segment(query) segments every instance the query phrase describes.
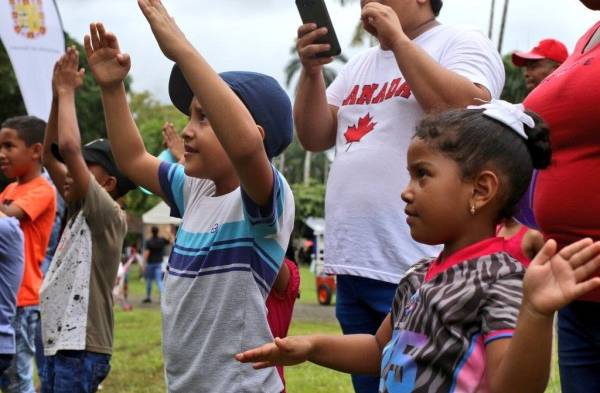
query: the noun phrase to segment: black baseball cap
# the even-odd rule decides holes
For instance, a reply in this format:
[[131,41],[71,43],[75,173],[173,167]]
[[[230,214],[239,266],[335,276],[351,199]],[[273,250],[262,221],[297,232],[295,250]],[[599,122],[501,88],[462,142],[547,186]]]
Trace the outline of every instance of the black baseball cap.
[[[99,165],[111,176],[115,177],[117,180],[117,197],[123,196],[128,192],[136,187],[135,184],[119,171],[112,154],[110,143],[107,139],[96,139],[83,146],[82,153],[84,159],[86,163]],[[55,143],[51,145],[51,150],[56,159],[64,163],[64,160],[59,151],[58,145]]]
[[[274,78],[260,73],[241,71],[222,72],[219,75],[237,95],[248,109],[255,122],[265,130],[264,145],[268,158],[272,159],[282,153],[292,141],[293,131],[292,109],[289,97]],[[169,94],[173,104],[177,109],[190,117],[190,105],[194,95],[179,67],[175,64],[170,75],[169,86]]]

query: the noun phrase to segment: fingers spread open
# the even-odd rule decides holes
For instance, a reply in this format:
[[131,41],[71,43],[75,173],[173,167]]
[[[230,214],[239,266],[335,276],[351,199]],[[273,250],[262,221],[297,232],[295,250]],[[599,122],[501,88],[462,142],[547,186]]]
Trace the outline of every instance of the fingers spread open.
[[100,41],[97,24],[93,22],[90,26],[90,33],[92,46],[93,50],[96,50],[100,48]]
[[587,294],[592,291],[597,289],[600,288],[600,277],[595,277],[577,285],[574,290],[574,298],[578,298]]
[[90,36],[86,34],[84,37],[84,46],[86,53],[87,57],[89,58],[92,56],[93,52],[92,44],[91,43],[91,38]]
[[600,265],[600,254],[596,254],[594,257],[586,258],[583,264],[576,268],[574,274],[575,272],[575,278],[576,282],[584,281],[593,275],[597,275],[599,273]]
[[559,255],[565,259],[568,260],[575,254],[580,251],[587,247],[593,243],[592,239],[588,238],[585,238],[569,245],[560,250]]
[[549,261],[551,257],[555,255],[556,253],[557,244],[554,240],[550,239],[544,245],[540,251],[539,251],[531,262],[530,266],[534,266],[536,265],[540,266],[545,264]]
[[261,362],[253,363],[252,367],[255,369],[262,369],[270,367],[273,367],[273,365],[271,362],[265,361],[266,362]]

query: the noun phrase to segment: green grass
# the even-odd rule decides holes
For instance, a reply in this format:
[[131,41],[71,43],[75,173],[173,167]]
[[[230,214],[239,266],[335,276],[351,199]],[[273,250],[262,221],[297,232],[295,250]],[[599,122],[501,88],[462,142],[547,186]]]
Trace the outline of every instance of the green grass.
[[[161,319],[158,305],[142,307],[140,301],[144,294],[143,282],[138,279],[135,267],[130,273],[130,299],[135,309],[131,312],[124,312],[115,308],[115,343],[111,374],[104,383],[102,392],[111,393],[164,393],[165,389],[161,348]],[[287,392],[292,393],[353,393],[349,375],[323,368],[309,363],[286,368]],[[337,322],[317,323],[302,320],[293,322],[290,331],[290,335],[299,335],[319,333],[328,334],[341,334]],[[314,277],[305,267],[301,269],[302,283],[301,287],[302,295],[298,303],[305,304],[317,304]],[[546,393],[560,393],[557,365],[555,360],[549,386]]]

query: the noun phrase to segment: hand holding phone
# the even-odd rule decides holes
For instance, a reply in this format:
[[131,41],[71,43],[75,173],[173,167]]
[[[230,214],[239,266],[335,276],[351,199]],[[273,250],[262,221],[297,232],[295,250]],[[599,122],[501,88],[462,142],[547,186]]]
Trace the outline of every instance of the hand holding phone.
[[[329,49],[322,50],[323,46],[312,50],[321,49],[317,52],[312,54],[314,57],[325,58],[329,58],[341,54],[341,49],[332,23],[327,9],[324,0],[296,0],[296,4],[302,20],[305,25],[312,23],[316,25],[317,29],[316,31],[321,33],[315,33],[312,37],[308,37],[309,33],[301,28],[299,31],[299,38],[315,39],[309,43],[303,42],[308,45],[312,44],[325,45],[329,44]],[[320,28],[327,28],[326,33],[323,32]],[[300,53],[300,44],[298,48]]]

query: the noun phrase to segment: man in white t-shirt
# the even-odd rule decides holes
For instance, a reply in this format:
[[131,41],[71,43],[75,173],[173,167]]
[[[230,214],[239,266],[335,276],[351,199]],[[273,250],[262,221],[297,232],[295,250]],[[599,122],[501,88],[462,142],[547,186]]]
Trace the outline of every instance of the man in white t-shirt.
[[[314,56],[329,47],[314,42],[326,32],[310,24],[299,27],[297,48],[303,67],[294,108],[294,115],[299,139],[306,150],[319,151],[335,147],[336,155],[327,185],[326,201],[325,272],[339,275],[336,314],[345,334],[374,333],[390,308],[396,286],[404,272],[419,259],[437,255],[440,249],[415,243],[411,238],[400,194],[407,183],[406,153],[416,125],[426,112],[481,103],[499,97],[504,83],[504,70],[501,58],[487,38],[476,30],[441,25],[436,19],[442,5],[441,0],[361,0],[361,16],[365,29],[378,39],[380,45],[369,49],[352,59],[342,70],[327,90],[322,74],[322,66],[333,60]],[[378,391],[378,378],[353,375],[353,384],[357,393]]]

